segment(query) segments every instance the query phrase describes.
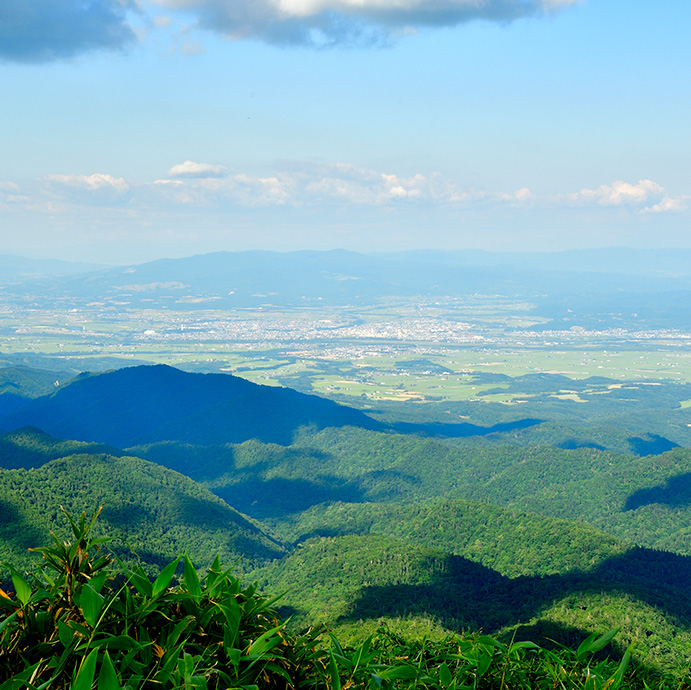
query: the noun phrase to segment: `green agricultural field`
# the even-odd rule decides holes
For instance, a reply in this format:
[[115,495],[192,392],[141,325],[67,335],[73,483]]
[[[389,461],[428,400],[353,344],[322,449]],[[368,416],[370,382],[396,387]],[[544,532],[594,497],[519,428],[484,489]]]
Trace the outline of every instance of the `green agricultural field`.
[[[465,402],[477,400],[514,406],[532,398],[532,391],[514,389],[504,393],[500,382],[490,385],[479,380],[478,374],[499,374],[515,378],[529,374],[550,373],[578,381],[592,377],[606,377],[616,382],[649,381],[691,382],[691,342],[685,334],[668,331],[637,333],[575,329],[557,332],[529,330],[547,320],[530,314],[533,304],[500,296],[472,296],[415,301],[397,299],[355,307],[265,308],[239,309],[232,311],[201,309],[183,311],[157,306],[137,308],[129,304],[87,303],[69,302],[51,309],[11,302],[0,313],[0,351],[28,358],[47,357],[74,372],[143,362],[162,363],[198,371],[225,371],[268,385],[282,385],[330,397],[354,401]],[[554,392],[555,400],[591,403],[591,399],[565,388]]]

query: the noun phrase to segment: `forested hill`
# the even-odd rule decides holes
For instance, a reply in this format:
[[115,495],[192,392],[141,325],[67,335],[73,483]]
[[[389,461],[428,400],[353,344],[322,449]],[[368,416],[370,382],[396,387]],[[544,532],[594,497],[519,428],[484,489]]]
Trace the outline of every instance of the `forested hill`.
[[131,367],[97,375],[85,375],[52,394],[34,399],[15,412],[0,417],[0,429],[10,431],[27,426],[35,426],[57,437],[105,443],[120,447],[164,441],[204,444],[238,443],[250,439],[283,444],[290,443],[296,430],[305,426],[316,428],[351,426],[375,430],[384,426],[361,412],[322,398],[297,392],[291,389],[262,386],[228,374],[204,374],[188,373],[164,365]]
[[[55,459],[35,469],[0,470],[0,561],[24,567],[37,558],[27,552],[27,548],[50,544],[50,532],[55,530],[61,539],[65,536],[60,505],[74,515],[84,510],[88,512],[104,506],[99,525],[99,532],[116,539],[112,547],[119,556],[130,561],[135,557],[153,573],[185,549],[199,565],[208,565],[218,553],[226,562],[237,563],[241,571],[283,555],[283,549],[254,523],[205,489],[186,477],[139,458],[81,453]],[[64,446],[73,442],[58,442]]]

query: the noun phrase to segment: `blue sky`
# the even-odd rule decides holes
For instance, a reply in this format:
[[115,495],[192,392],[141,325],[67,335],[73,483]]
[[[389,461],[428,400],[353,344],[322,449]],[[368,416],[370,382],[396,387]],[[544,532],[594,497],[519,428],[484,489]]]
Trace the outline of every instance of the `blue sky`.
[[218,250],[344,248],[365,251],[425,248],[478,248],[502,250],[554,250],[596,246],[691,247],[690,42],[691,4],[684,1],[562,0],[64,0],[3,0],[0,10],[0,79],[4,104],[0,110],[0,253],[107,262],[130,262]]

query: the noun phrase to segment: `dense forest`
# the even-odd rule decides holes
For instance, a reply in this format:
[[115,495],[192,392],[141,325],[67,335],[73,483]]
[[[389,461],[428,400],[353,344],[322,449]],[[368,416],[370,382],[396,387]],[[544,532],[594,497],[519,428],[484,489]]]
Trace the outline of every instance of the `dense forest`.
[[[282,595],[270,610],[287,622],[273,625],[287,645],[308,643],[320,662],[309,670],[325,688],[336,687],[336,674],[347,683],[347,656],[366,644],[376,669],[393,668],[391,650],[397,647],[426,660],[424,685],[418,669],[419,687],[463,687],[460,666],[451,667],[449,645],[475,645],[473,655],[491,651],[485,686],[476,675],[473,687],[501,687],[501,680],[490,681],[492,664],[516,662],[516,674],[537,684],[512,687],[552,687],[547,667],[559,657],[566,687],[586,687],[565,671],[588,661],[579,645],[617,630],[608,642],[609,663],[597,657],[610,688],[618,668],[623,687],[677,686],[685,676],[691,644],[690,451],[678,446],[648,455],[590,446],[572,447],[524,442],[529,428],[489,417],[468,421],[463,434],[414,415],[395,417],[395,406],[383,406],[375,415],[295,397],[294,411],[278,437],[239,438],[232,419],[207,439],[180,432],[142,437],[140,421],[165,395],[178,410],[177,426],[203,415],[225,381],[196,374],[178,375],[167,368],[132,368],[113,382],[110,374],[82,377],[45,391],[45,380],[24,368],[4,373],[23,387],[22,404],[4,418],[7,431],[0,439],[0,542],[3,588],[21,601],[22,586],[47,588],[27,576],[50,546],[68,541],[76,523],[66,523],[61,507],[71,516],[102,509],[89,534],[108,540],[108,551],[126,571],[152,582],[168,582],[159,592],[189,592],[192,562],[201,579],[218,570],[218,559],[231,565],[239,586]],[[251,400],[268,425],[276,412],[274,389],[251,385],[241,400]],[[96,402],[107,401],[111,422],[123,408],[121,429],[108,433]],[[391,671],[380,682],[407,688],[413,671]],[[55,437],[36,425],[7,430],[11,420],[32,422],[50,419],[50,430],[66,429]],[[156,382],[174,380],[175,395],[164,388],[141,403],[153,375]],[[10,624],[14,603],[0,624],[5,640],[17,640],[18,628]],[[93,651],[93,667],[110,669],[111,655]],[[119,595],[103,582],[96,594],[117,603]],[[232,406],[227,402],[215,406],[213,423]],[[65,662],[76,683],[82,667]],[[123,680],[130,660],[112,669]],[[128,394],[121,382],[135,380],[142,375]],[[176,656],[177,683],[185,667]],[[72,638],[84,654],[92,648]],[[74,425],[80,413],[86,420],[80,428]]]

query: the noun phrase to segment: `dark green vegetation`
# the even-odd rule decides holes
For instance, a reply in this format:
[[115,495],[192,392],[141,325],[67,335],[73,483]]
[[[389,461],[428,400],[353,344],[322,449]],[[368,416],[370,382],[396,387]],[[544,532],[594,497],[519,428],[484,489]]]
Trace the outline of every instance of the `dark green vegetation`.
[[[153,572],[185,548],[199,562],[207,563],[211,554],[219,554],[229,562],[236,562],[245,569],[282,555],[284,549],[265,535],[259,527],[202,487],[181,475],[139,458],[115,456],[91,451],[87,444],[50,441],[32,431],[5,436],[0,442],[6,451],[14,445],[21,451],[33,446],[37,469],[13,469],[0,472],[0,553],[18,565],[29,565],[27,547],[48,544],[50,530],[55,529],[60,514],[59,505],[75,513],[83,505],[105,505],[99,526],[103,533],[115,538],[113,548],[124,558],[134,551]],[[75,452],[74,446],[81,447],[81,453],[51,460],[49,456]]]
[[[308,625],[332,624],[341,640],[358,645],[383,622],[409,639],[441,639],[449,633],[475,629],[496,636],[497,644],[466,638],[476,651],[487,644],[505,665],[512,639],[540,641],[533,680],[560,686],[546,671],[549,639],[575,649],[586,636],[620,627],[612,653],[622,659],[631,642],[638,675],[627,681],[633,688],[652,672],[683,678],[691,649],[691,451],[672,443],[642,422],[634,427],[634,414],[649,389],[661,414],[675,404],[669,390],[653,385],[626,390],[604,378],[577,383],[575,394],[597,399],[612,395],[612,415],[630,399],[630,432],[613,417],[598,419],[600,439],[622,441],[627,452],[607,451],[589,443],[531,445],[529,434],[559,435],[568,429],[566,413],[548,424],[512,405],[502,417],[496,404],[468,401],[467,418],[450,404],[383,404],[368,415],[312,396],[252,384],[228,375],[189,374],[166,367],[133,367],[104,375],[82,376],[44,397],[27,398],[23,410],[4,417],[6,429],[28,421],[40,427],[10,431],[0,441],[0,551],[17,567],[28,568],[27,545],[49,545],[49,529],[59,530],[60,504],[73,513],[105,504],[96,534],[114,538],[110,548],[132,568],[134,551],[146,573],[156,577],[185,549],[194,563],[208,569],[215,555],[236,565],[238,576],[259,581],[268,591],[287,592],[281,602],[292,637]],[[568,383],[556,375],[508,379],[494,374],[483,383],[529,392],[548,407],[550,396]],[[419,642],[420,659],[435,648],[426,672],[442,687],[440,653],[454,642]],[[582,403],[572,401],[582,438],[590,432]],[[397,637],[376,638],[377,659],[384,659]],[[94,669],[106,663],[100,650],[94,657]],[[329,674],[326,656],[320,671]]]
[[[474,635],[450,636],[437,643],[408,641],[383,631],[353,648],[344,647],[332,636],[329,650],[319,645],[319,631],[293,635],[276,619],[272,601],[256,592],[255,587],[243,588],[216,559],[202,579],[187,555],[170,562],[152,582],[141,569],[114,568],[101,540],[90,535],[96,516],[88,524],[83,513],[78,523],[68,517],[72,531],[71,539],[39,549],[44,565],[27,580],[12,568],[13,597],[0,597],[0,668],[5,681],[0,688],[68,688],[76,690],[131,688],[323,688],[329,690],[351,687],[370,688],[551,688],[601,690],[649,686],[646,680],[663,687],[680,687],[673,678],[653,674],[643,666],[630,673],[630,647],[618,663],[595,658],[613,639],[617,630],[588,636],[572,651],[566,648],[554,653],[528,641],[504,644],[492,637]],[[183,568],[179,582],[173,583],[181,560]]]

